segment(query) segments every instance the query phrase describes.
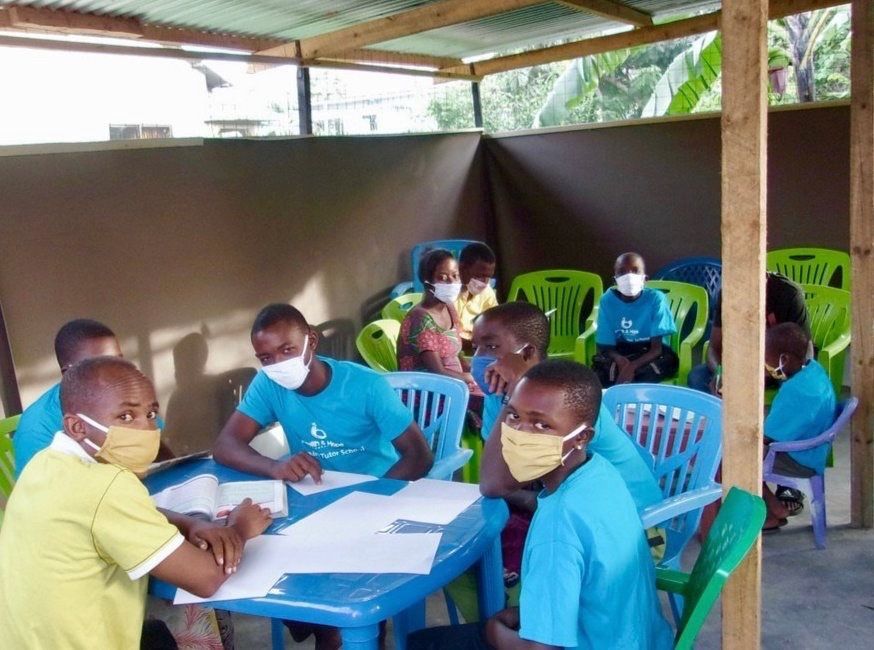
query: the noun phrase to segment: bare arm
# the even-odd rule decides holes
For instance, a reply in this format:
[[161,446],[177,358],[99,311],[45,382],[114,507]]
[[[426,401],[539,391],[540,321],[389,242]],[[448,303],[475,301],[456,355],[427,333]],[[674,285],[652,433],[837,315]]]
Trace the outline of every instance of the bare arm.
[[542,650],[557,649],[557,646],[547,645],[532,641],[524,640],[519,637],[519,610],[517,606],[500,611],[486,623],[485,635],[489,645],[500,650]]
[[427,349],[419,354],[420,360],[427,370],[430,372],[459,379],[467,383],[473,382],[473,377],[467,372],[458,372],[445,367],[439,355],[435,352]]
[[218,436],[213,449],[214,459],[218,462],[241,471],[268,477],[272,477],[280,463],[264,456],[253,449],[249,444],[261,428],[259,423],[239,411],[235,411],[230,417]]
[[433,463],[433,455],[422,433],[417,424],[413,421],[402,434],[392,441],[401,458],[388,470],[385,476],[389,478],[408,480],[416,480],[426,475]]

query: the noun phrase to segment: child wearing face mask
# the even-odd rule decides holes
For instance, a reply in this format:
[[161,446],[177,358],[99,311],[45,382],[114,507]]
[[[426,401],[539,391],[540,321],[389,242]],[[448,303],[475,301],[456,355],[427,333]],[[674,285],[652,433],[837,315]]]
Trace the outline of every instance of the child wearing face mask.
[[513,389],[500,429],[500,445],[487,447],[482,473],[510,474],[516,482],[541,481],[543,487],[524,547],[520,605],[503,610],[483,624],[427,630],[410,636],[408,646],[411,650],[537,647],[569,647],[587,649],[661,650],[673,647],[673,635],[661,612],[655,585],[654,568],[634,502],[616,468],[588,447],[600,406],[601,388],[595,374],[586,367],[571,361],[548,360],[531,367]]
[[[832,384],[826,372],[816,360],[807,358],[809,338],[801,327],[794,323],[783,323],[765,330],[765,369],[780,385],[764,423],[765,443],[800,441],[818,436],[831,426],[835,418],[836,398]],[[774,470],[783,475],[806,478],[823,472],[829,448],[822,446],[815,449],[793,452],[780,452],[775,455]],[[777,499],[767,485],[763,485],[763,496],[768,507],[768,515],[763,530],[775,530],[787,523],[786,517],[799,513],[803,507],[799,499],[786,496]]]
[[474,242],[462,249],[458,261],[462,289],[454,305],[459,319],[459,332],[465,353],[472,353],[473,321],[478,315],[499,304],[494,290],[490,285],[495,272],[496,260],[494,252],[484,243]]
[[397,348],[398,368],[403,371],[425,371],[461,379],[467,383],[472,395],[481,399],[482,395],[469,371],[469,366],[461,357],[462,347],[459,317],[455,305],[462,289],[458,263],[450,251],[443,249],[434,249],[424,253],[418,269],[419,277],[425,288],[421,303],[408,312],[401,326]]
[[678,369],[679,361],[675,351],[670,347],[669,337],[676,332],[676,325],[665,296],[662,292],[645,287],[645,262],[638,253],[628,252],[617,257],[614,267],[616,285],[602,295],[599,305],[596,338],[598,351],[593,359],[592,366],[604,386],[633,382],[660,382],[675,375]]

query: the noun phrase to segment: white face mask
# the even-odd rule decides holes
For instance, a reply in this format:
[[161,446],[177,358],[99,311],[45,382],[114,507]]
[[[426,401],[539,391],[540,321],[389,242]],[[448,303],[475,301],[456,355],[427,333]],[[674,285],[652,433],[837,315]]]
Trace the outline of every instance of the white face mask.
[[615,278],[618,290],[624,295],[628,297],[633,297],[641,293],[645,284],[645,275],[632,273],[628,273]]
[[462,286],[460,282],[456,283],[428,283],[431,285],[433,294],[437,300],[446,304],[454,304],[460,293]]
[[467,288],[471,295],[478,295],[484,291],[489,285],[489,282],[484,282],[473,277],[467,284]]
[[305,363],[304,359],[308,344],[308,337],[307,335],[301,355],[290,359],[263,367],[262,370],[268,378],[283,387],[290,390],[296,390],[303,384],[308,374],[310,365],[312,361],[312,356],[309,362]]

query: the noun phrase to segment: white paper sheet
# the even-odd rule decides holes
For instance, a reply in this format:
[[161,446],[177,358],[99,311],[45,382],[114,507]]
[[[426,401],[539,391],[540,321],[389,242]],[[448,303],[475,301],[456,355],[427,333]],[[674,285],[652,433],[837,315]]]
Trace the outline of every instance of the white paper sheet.
[[336,471],[324,471],[321,477],[321,484],[316,484],[311,476],[307,475],[304,479],[298,482],[286,482],[290,487],[302,495],[307,496],[335,489],[346,487],[377,480],[374,476]]
[[353,492],[280,531],[279,535],[294,535],[304,539],[310,538],[330,541],[334,539],[361,536],[375,533],[385,528],[399,518],[392,508],[391,497],[362,492]]
[[228,578],[211,598],[201,598],[182,589],[177,589],[173,604],[182,604],[262,597],[266,595],[272,587],[286,572],[279,558],[287,557],[295,552],[294,540],[278,535],[262,535],[247,541],[237,572]]
[[416,497],[433,498],[464,501],[469,505],[481,497],[479,485],[450,481],[423,478],[412,482],[397,492],[394,496],[403,498],[412,496]]
[[391,510],[397,514],[398,518],[437,524],[448,524],[481,497],[478,485],[428,479],[421,479],[406,486],[392,496],[394,503]]
[[408,533],[404,534],[371,534],[332,539],[306,538],[295,534],[290,538],[296,540],[296,551],[283,557],[283,571],[292,574],[334,573],[388,573],[429,574],[443,533]]

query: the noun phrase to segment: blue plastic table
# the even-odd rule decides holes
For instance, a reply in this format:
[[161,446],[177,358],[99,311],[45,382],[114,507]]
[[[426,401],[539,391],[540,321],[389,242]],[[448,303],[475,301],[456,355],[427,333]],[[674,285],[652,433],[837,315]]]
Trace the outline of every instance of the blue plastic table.
[[[442,530],[443,535],[430,575],[390,574],[329,574],[285,575],[264,598],[222,601],[219,608],[250,615],[300,621],[333,626],[341,629],[344,647],[350,650],[377,648],[380,622],[394,616],[395,638],[399,648],[405,647],[406,633],[425,627],[423,600],[475,564],[477,569],[479,609],[483,617],[491,616],[504,607],[504,592],[499,534],[509,516],[503,500],[482,498],[447,525],[427,528]],[[275,520],[266,533],[276,532],[353,491],[360,491],[389,495],[401,489],[406,482],[388,479],[376,481],[305,497],[288,487],[290,517]],[[201,473],[213,473],[221,482],[259,478],[224,467],[210,460],[199,460],[171,468],[144,481],[152,494]],[[171,601],[177,591],[174,586],[159,580],[150,579],[150,593]],[[282,647],[282,636],[274,634],[274,647]]]

